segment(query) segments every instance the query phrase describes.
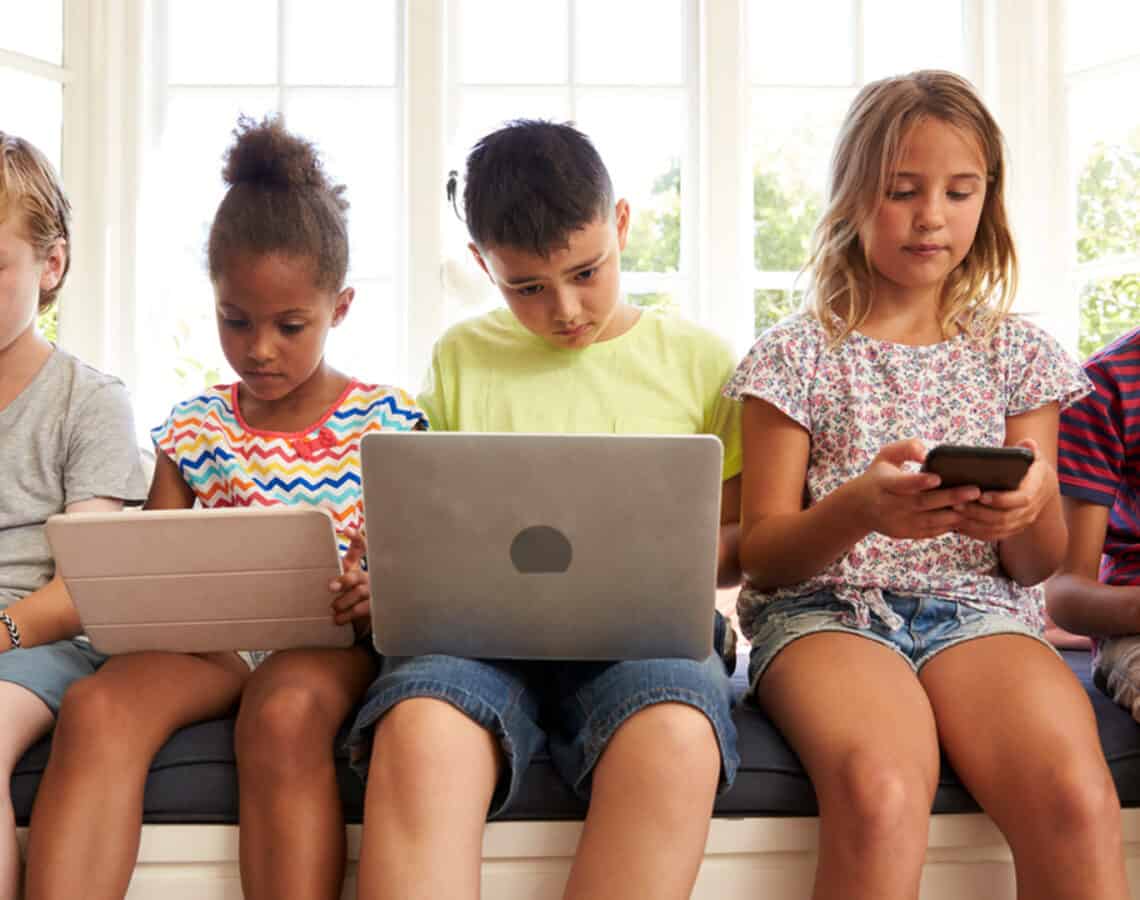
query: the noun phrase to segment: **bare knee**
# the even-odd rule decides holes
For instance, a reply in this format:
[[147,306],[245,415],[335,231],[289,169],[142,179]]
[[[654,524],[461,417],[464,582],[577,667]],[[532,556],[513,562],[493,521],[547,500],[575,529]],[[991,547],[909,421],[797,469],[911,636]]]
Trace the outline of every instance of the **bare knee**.
[[132,750],[140,745],[135,735],[138,719],[130,697],[126,697],[112,685],[104,684],[97,676],[73,682],[64,695],[52,741],[52,763],[67,765],[82,760],[83,767],[93,769],[118,768],[133,759]]
[[831,827],[839,826],[853,842],[871,853],[911,844],[918,840],[925,846],[930,809],[933,776],[923,772],[921,767],[901,764],[889,755],[855,751],[839,762],[831,776],[815,777],[821,814]]
[[1029,793],[1035,800],[1020,805],[1023,812],[1020,823],[1013,823],[1014,830],[1019,830],[1018,825],[1031,834],[1043,830],[1069,847],[1082,842],[1105,846],[1107,841],[1120,840],[1120,804],[1115,785],[1106,767],[1097,760],[1089,761],[1068,760],[1056,764],[1053,772],[1037,781]]
[[282,686],[257,699],[242,703],[235,728],[235,751],[240,765],[254,767],[257,771],[304,776],[310,768],[332,759],[332,743],[340,723],[331,720],[316,692],[300,683]]
[[690,809],[693,802],[712,803],[722,764],[719,745],[715,732],[707,716],[697,708],[682,703],[661,703],[646,708],[631,717],[617,730],[598,763],[595,779],[612,777],[624,785],[635,785],[649,795],[676,801],[678,806]]
[[414,792],[417,776],[454,770],[457,760],[463,760],[462,766],[473,771],[483,767],[479,763],[487,763],[492,772],[497,772],[499,756],[498,746],[493,735],[458,709],[447,702],[430,698],[412,698],[398,703],[387,712],[376,727],[369,772],[369,781],[387,792],[404,787]]

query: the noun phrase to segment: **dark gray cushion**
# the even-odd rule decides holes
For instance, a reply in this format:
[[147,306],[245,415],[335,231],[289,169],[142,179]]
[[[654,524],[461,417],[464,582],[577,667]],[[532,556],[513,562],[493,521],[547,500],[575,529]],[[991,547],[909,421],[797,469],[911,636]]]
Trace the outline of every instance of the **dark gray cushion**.
[[[237,784],[232,746],[233,720],[218,720],[191,726],[176,733],[157,755],[146,785],[143,814],[148,823],[234,823],[237,819]],[[767,718],[750,704],[740,704],[734,713],[742,762],[734,786],[716,802],[716,815],[733,816],[814,815],[817,811],[814,792],[797,759]],[[1140,806],[1140,724],[1090,685],[1088,653],[1066,652],[1064,658],[1089,690],[1106,755],[1124,806]],[[501,817],[508,820],[581,819],[586,808],[558,776],[546,755],[539,755],[529,767],[516,803]],[[46,739],[33,747],[18,764],[11,782],[17,820],[26,825],[37,784],[48,759],[49,743]],[[978,808],[944,761],[934,812],[972,812]],[[360,822],[363,808],[363,787],[340,754],[338,772],[347,821]],[[747,660],[742,658],[734,683],[742,693]]]

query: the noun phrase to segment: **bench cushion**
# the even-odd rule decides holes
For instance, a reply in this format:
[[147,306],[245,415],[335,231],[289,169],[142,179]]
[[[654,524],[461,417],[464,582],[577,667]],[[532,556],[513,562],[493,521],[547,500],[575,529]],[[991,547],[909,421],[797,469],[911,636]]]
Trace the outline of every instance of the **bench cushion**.
[[[176,733],[157,756],[147,781],[144,802],[144,820],[149,823],[235,823],[237,819],[237,785],[233,749],[233,719],[197,723]],[[768,719],[751,704],[739,704],[733,714],[739,733],[741,764],[734,787],[718,799],[714,814],[724,816],[815,816],[817,809],[813,789],[798,760]],[[1090,693],[1102,742],[1123,806],[1140,806],[1140,726],[1124,711],[1090,685],[1088,653],[1067,651],[1064,658]],[[558,776],[548,756],[540,754],[529,767],[516,802],[501,818],[505,820],[581,819],[586,808]],[[26,825],[36,787],[51,750],[48,738],[34,746],[18,764],[11,783],[17,821]],[[949,813],[977,811],[977,806],[944,760],[933,811]],[[338,758],[338,775],[347,821],[360,823],[363,807],[363,786],[349,769],[343,752]],[[742,657],[734,680],[739,692],[743,692],[747,659]]]

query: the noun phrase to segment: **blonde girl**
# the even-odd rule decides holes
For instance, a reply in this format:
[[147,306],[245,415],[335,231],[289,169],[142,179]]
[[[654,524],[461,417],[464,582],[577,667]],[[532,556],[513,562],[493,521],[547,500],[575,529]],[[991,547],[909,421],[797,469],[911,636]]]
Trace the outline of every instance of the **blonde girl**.
[[[1118,800],[1101,751],[1090,703],[1075,677],[1042,637],[1040,582],[1059,565],[1066,541],[1055,468],[1059,409],[1089,389],[1079,370],[1047,334],[1008,311],[1016,283],[1016,259],[1002,198],[1006,174],[1000,130],[968,82],[948,72],[924,71],[868,84],[853,101],[834,150],[828,207],[816,230],[808,307],[760,337],[725,390],[743,401],[744,454],[741,559],[747,582],[738,602],[742,626],[751,640],[750,691],[797,751],[814,783],[822,819],[814,898],[917,898],[942,749],[967,788],[1002,830],[1013,852],[1019,898],[1126,898]],[[1029,447],[1036,459],[1017,490],[1005,492],[940,487],[938,477],[918,471],[927,449],[941,443]]]

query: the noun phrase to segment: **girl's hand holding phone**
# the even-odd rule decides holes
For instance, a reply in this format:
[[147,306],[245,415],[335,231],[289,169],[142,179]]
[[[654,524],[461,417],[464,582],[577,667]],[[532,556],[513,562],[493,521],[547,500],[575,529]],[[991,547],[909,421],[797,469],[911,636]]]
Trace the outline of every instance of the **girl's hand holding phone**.
[[331,603],[336,624],[352,623],[358,634],[366,633],[370,616],[370,589],[368,573],[361,568],[361,561],[368,551],[364,531],[350,528],[345,533],[351,543],[342,561],[342,574],[330,582],[329,588],[336,595]]
[[862,497],[860,507],[867,529],[895,538],[916,539],[935,537],[956,529],[964,521],[962,511],[966,505],[979,498],[982,492],[975,486],[939,488],[940,478],[934,474],[918,471],[908,471],[902,467],[908,462],[924,462],[926,447],[919,438],[888,443],[879,452],[866,471],[854,481]]
[[1056,470],[1039,452],[1035,441],[1026,438],[1017,445],[1032,450],[1035,458],[1017,489],[1010,491],[985,491],[975,502],[967,503],[960,508],[962,523],[955,529],[960,533],[978,540],[995,543],[1017,534],[1035,523],[1042,511],[1060,492]]

